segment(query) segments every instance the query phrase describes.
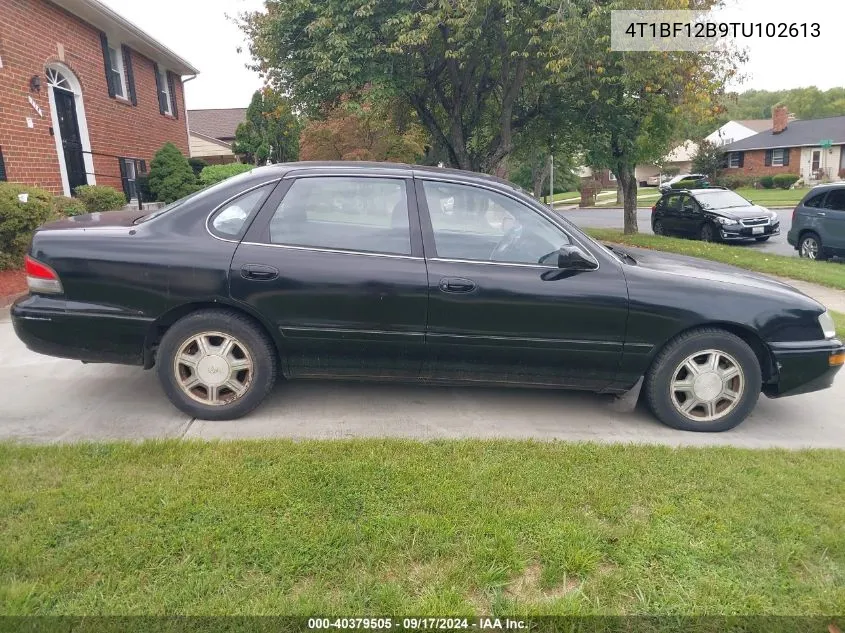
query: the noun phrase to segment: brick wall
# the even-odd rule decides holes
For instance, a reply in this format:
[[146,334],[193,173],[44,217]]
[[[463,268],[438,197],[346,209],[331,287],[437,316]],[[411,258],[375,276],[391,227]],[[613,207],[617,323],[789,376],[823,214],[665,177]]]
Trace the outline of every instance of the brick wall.
[[789,166],[765,166],[765,150],[752,150],[744,152],[744,164],[742,168],[725,168],[724,175],[728,176],[732,175],[755,176],[775,175],[780,174],[800,174],[801,148],[789,148]]
[[[148,165],[155,152],[167,141],[173,142],[187,156],[188,144],[183,88],[181,81],[175,81],[178,118],[162,115],[159,109],[152,61],[133,50],[131,54],[137,98],[137,107],[126,101],[109,97],[99,31],[46,0],[0,0],[0,61],[0,140],[9,181],[41,186],[55,193],[62,193],[62,184],[55,139],[51,134],[52,121],[44,67],[50,62],[60,62],[72,70],[81,84],[84,107],[92,152],[144,159]],[[118,159],[94,155],[96,183],[122,189]],[[41,76],[42,86],[40,92],[30,92],[30,78],[35,75]],[[27,100],[31,94],[45,115],[40,117]],[[34,119],[34,129],[27,126],[26,117]]]

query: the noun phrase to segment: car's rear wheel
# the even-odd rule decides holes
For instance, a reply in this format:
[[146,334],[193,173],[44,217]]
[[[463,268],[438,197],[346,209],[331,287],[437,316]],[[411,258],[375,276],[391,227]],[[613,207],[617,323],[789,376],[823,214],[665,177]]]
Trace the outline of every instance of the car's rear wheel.
[[764,237],[759,237],[755,238],[755,241],[758,242],[765,242],[769,240],[771,236],[762,236]]
[[820,237],[816,233],[808,232],[801,236],[799,243],[799,257],[813,260],[821,260],[825,259],[825,255]]
[[661,220],[655,220],[652,229],[654,234],[657,235],[662,236],[666,235],[665,228]]
[[703,328],[681,334],[667,344],[654,361],[646,377],[645,392],[647,403],[657,418],[666,425],[677,429],[704,432],[716,432],[731,429],[743,421],[753,409],[759,397],[762,381],[760,365],[755,353],[745,341],[731,333],[713,328]]
[[177,322],[167,330],[158,348],[156,361],[158,377],[167,396],[176,407],[194,417],[209,420],[221,420],[234,419],[247,414],[261,403],[275,383],[277,371],[277,357],[272,343],[261,329],[249,318],[235,312],[220,310],[203,310],[189,315]]
[[715,229],[710,223],[706,223],[701,226],[699,234],[701,241],[708,242],[713,242],[717,240]]

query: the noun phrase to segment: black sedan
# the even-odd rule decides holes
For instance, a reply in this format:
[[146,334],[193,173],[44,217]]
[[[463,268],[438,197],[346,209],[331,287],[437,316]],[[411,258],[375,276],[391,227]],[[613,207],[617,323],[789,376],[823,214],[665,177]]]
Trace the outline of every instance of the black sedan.
[[652,209],[652,230],[657,235],[676,235],[697,238],[707,242],[722,241],[765,241],[780,233],[780,222],[777,213],[754,204],[733,191],[718,187],[708,187],[700,189],[680,190],[665,193]]
[[639,262],[628,253],[601,245],[508,183],[471,173],[387,164],[349,163],[301,163],[259,168],[200,192],[153,213],[119,212],[80,216],[49,224],[36,231],[26,263],[31,294],[14,303],[11,314],[17,334],[33,351],[91,362],[125,363],[156,369],[164,390],[175,406],[195,417],[214,420],[243,417],[263,400],[280,374],[287,378],[316,377],[569,388],[616,394],[639,388],[656,416],[671,427],[699,431],[721,431],[737,425],[751,412],[761,392],[774,397],[827,388],[845,360],[845,346],[835,338],[832,320],[820,304],[783,283],[740,271],[714,271],[658,258]]

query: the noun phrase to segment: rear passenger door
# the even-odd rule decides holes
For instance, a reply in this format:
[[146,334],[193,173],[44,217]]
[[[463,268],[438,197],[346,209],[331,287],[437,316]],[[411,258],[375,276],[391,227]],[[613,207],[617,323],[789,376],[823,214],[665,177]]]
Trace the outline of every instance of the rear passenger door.
[[820,221],[821,239],[825,247],[841,250],[845,250],[845,188],[836,188],[829,191],[818,213]]
[[305,174],[284,182],[270,197],[236,251],[230,268],[230,291],[233,298],[247,304],[273,325],[283,350],[286,374],[293,376],[349,376],[415,378],[419,375],[425,351],[425,330],[428,287],[416,206],[411,179],[393,175],[363,176],[330,176]]

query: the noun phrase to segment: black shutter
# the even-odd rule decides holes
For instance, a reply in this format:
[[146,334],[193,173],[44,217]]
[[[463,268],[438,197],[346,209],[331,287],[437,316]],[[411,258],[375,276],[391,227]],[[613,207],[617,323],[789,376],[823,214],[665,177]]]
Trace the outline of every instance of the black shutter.
[[127,86],[129,100],[130,100],[133,106],[137,106],[137,98],[135,86],[131,55],[131,50],[126,45],[122,45],[122,50]]
[[721,168],[726,168],[730,167],[730,158],[732,154],[733,153],[727,152],[722,154],[721,164]]
[[771,166],[772,164],[772,160],[773,150],[770,149],[765,151],[765,158],[764,162],[765,166]]
[[178,119],[178,114],[176,93],[175,86],[175,75],[171,72],[167,70],[167,78],[169,91],[170,95],[172,115]]
[[782,149],[783,153],[783,166],[788,166],[789,164],[789,156],[790,152],[789,148],[784,148]]
[[738,167],[741,168],[744,166],[744,152],[738,152],[739,159],[738,163]]
[[158,64],[154,62],[154,71],[156,82],[157,97],[161,114],[166,114],[166,102],[164,101],[163,88],[160,74]]
[[2,148],[0,148],[0,181],[7,181],[7,175],[6,171],[5,164],[2,152]]
[[127,174],[126,164],[124,158],[118,158],[120,173],[122,184],[123,191],[127,202],[132,199],[131,192],[130,183]]
[[101,32],[100,37],[104,61],[105,71],[109,96],[114,98],[116,93],[112,75],[108,41],[106,34]]

